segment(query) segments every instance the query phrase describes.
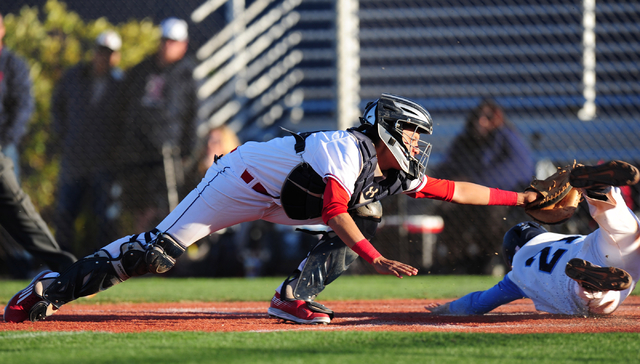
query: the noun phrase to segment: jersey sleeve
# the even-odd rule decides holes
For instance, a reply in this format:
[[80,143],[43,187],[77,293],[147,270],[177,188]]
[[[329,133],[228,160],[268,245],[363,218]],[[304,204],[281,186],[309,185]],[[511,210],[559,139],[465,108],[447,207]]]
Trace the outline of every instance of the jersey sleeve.
[[360,152],[356,140],[345,131],[338,131],[331,133],[313,133],[307,140],[307,148],[302,156],[319,175],[323,177],[325,183],[332,179],[339,183],[349,196],[353,195],[356,180],[360,172],[362,162]]
[[515,300],[527,297],[517,285],[511,281],[508,274],[500,283],[485,291],[479,291],[470,293],[459,299],[451,302],[449,308],[451,313],[455,315],[481,315],[491,311],[500,306]]
[[426,177],[426,181],[419,190],[411,191],[407,192],[407,195],[413,198],[427,198],[446,201],[449,202],[453,199],[454,191],[455,193],[455,182],[449,180]]
[[326,178],[327,182],[323,198],[322,218],[325,224],[334,217],[343,213],[347,213],[350,197],[348,193],[336,179],[332,178]]

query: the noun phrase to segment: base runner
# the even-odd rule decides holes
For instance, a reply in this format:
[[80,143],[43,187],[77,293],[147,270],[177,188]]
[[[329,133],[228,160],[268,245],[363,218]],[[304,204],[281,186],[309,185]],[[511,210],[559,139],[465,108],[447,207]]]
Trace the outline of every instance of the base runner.
[[577,167],[571,173],[570,180],[573,187],[581,188],[592,217],[599,225],[598,229],[587,235],[565,235],[548,232],[536,222],[523,222],[510,229],[504,236],[503,251],[505,262],[512,270],[496,285],[488,290],[470,293],[459,299],[442,305],[433,304],[426,307],[432,314],[447,315],[481,315],[516,299],[531,298],[537,310],[551,313],[583,316],[612,314],[633,290],[640,276],[640,241],[639,220],[627,206],[617,186],[636,184],[640,178],[637,168],[625,162],[612,161],[602,165]]

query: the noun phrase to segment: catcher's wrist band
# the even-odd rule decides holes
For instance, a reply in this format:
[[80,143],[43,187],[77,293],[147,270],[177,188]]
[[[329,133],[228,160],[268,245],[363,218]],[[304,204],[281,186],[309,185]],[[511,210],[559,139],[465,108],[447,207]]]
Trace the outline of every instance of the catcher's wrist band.
[[367,239],[363,239],[350,248],[369,263],[372,264],[375,259],[381,256],[381,255],[371,244]]
[[490,195],[488,205],[516,206],[518,197],[517,193],[512,191],[506,191],[495,188],[490,188]]

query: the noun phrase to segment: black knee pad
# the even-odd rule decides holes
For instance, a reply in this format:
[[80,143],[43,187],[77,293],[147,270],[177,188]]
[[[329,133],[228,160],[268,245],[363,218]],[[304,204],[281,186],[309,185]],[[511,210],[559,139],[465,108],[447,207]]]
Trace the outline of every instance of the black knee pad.
[[325,234],[308,255],[302,271],[297,271],[285,281],[285,285],[297,278],[297,282],[293,288],[293,294],[296,299],[301,299],[307,301],[312,301],[318,294],[324,290],[325,286],[332,282],[348,269],[349,265],[359,256],[350,249],[332,232]]
[[166,233],[160,233],[152,244],[147,249],[145,256],[145,261],[147,265],[147,269],[150,273],[161,274],[170,270],[175,264],[178,258],[183,254],[186,249],[168,234]]

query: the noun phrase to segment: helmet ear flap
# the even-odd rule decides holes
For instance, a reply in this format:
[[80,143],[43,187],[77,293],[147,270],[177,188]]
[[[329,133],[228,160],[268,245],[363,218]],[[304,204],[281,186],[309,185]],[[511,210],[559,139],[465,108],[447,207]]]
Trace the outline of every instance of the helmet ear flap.
[[504,235],[502,247],[502,253],[504,262],[508,269],[510,269],[512,264],[515,253],[530,240],[542,233],[548,232],[545,228],[536,222],[530,221],[522,222],[514,226]]
[[372,126],[375,125],[378,119],[378,101],[380,100],[375,100],[377,101],[368,102],[364,110],[364,112],[360,119],[361,124],[368,124]]

